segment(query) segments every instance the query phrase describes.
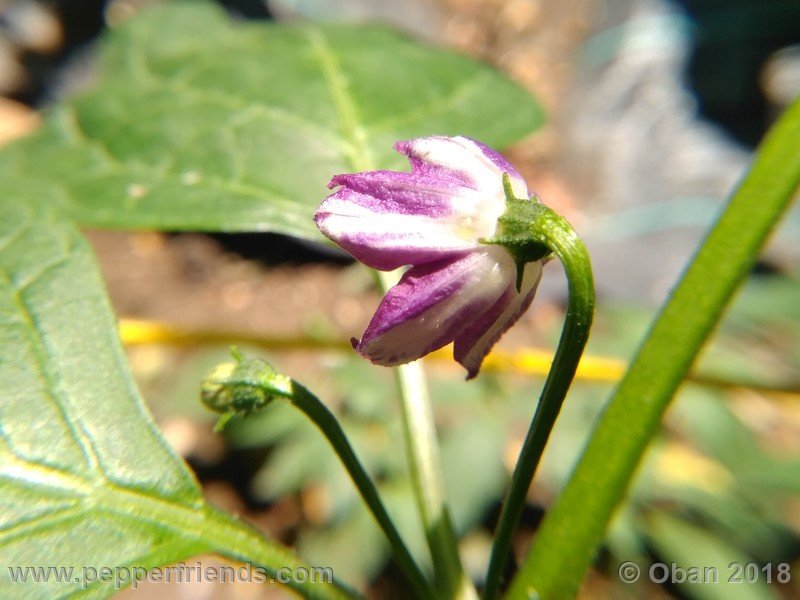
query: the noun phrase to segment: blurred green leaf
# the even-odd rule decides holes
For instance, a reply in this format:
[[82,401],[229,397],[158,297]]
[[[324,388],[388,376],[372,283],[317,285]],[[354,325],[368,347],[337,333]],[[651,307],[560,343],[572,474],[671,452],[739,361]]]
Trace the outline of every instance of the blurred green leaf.
[[[720,539],[685,521],[663,513],[655,513],[649,517],[646,529],[651,542],[657,551],[660,562],[665,563],[669,573],[670,563],[675,563],[677,569],[684,569],[688,579],[692,568],[696,569],[694,582],[688,580],[684,582],[680,581],[680,574],[676,569],[674,578],[678,587],[686,597],[701,600],[776,600],[780,597],[765,582],[766,575],[759,571],[759,578],[751,582],[742,574],[742,583],[734,583],[728,579],[736,574],[732,562],[743,566],[753,562],[752,558],[743,554]],[[713,581],[710,569],[716,570],[717,576],[715,583],[706,581]],[[656,575],[660,578],[666,574],[659,570]]]
[[794,460],[770,458],[755,466],[744,469],[738,474],[738,479],[743,491],[755,492],[761,490],[770,494],[800,495],[800,460]]
[[[739,490],[735,488],[721,494],[714,494],[694,488],[673,489],[673,501],[678,503],[681,511],[695,516],[702,520],[709,532],[741,552],[762,563],[783,561],[794,555],[798,549],[798,537],[779,521],[779,514],[772,514],[761,506],[738,493]],[[755,490],[761,499],[768,499],[768,490],[762,487]]]
[[697,447],[718,461],[730,471],[738,471],[750,465],[761,465],[766,462],[757,444],[754,433],[733,414],[721,395],[717,392],[693,385],[687,385],[682,391],[680,401],[676,402],[670,414],[670,423],[675,425],[694,442]]
[[498,498],[508,480],[508,475],[503,464],[504,439],[506,423],[501,418],[472,418],[464,421],[451,429],[443,441],[441,450],[447,494],[454,524],[462,533],[468,531],[480,522],[486,511]]
[[298,540],[298,545],[303,553],[312,560],[329,566],[348,580],[364,587],[377,576],[389,557],[389,546],[382,534],[376,526],[373,518],[359,502],[343,521],[337,523],[335,527],[304,529]]
[[41,131],[3,151],[0,157],[0,176],[14,178],[21,187],[32,179],[49,183],[49,197],[81,223],[107,227],[210,230],[271,230],[317,240],[322,239],[312,220],[313,210],[326,194],[326,182],[336,173],[401,166],[406,162],[391,149],[394,141],[424,134],[465,134],[501,148],[521,138],[542,120],[535,100],[490,67],[448,51],[422,45],[382,26],[233,23],[218,7],[194,1],[150,9],[112,33],[104,45],[99,78],[94,90],[53,111]]
[[[340,573],[348,580],[365,584],[374,579],[389,559],[389,545],[363,503],[355,501],[350,503],[350,510],[340,514],[338,518],[326,527],[306,528],[299,535],[298,546],[302,554],[313,561],[332,566],[335,573]],[[396,478],[379,486],[379,491],[393,520],[408,542],[410,550],[421,565],[430,568],[430,558],[419,521],[416,505],[409,480]],[[340,490],[339,494],[348,497],[353,495]],[[329,490],[330,497],[336,494],[337,490]]]
[[304,423],[292,437],[286,439],[273,450],[268,462],[269,468],[261,470],[253,482],[255,494],[262,499],[275,499],[285,494],[299,492],[311,483],[327,480],[331,474],[338,477],[343,469],[324,437],[309,423]]
[[751,278],[731,308],[734,319],[745,318],[762,323],[779,322],[784,325],[799,326],[798,319],[797,299],[800,295],[800,281],[789,277],[774,275]]

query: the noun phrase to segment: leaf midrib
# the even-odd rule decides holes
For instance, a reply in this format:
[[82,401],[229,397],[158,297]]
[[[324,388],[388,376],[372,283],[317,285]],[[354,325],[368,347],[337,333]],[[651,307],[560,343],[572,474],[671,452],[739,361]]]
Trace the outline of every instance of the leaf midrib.
[[328,86],[333,104],[338,118],[339,128],[343,138],[347,141],[351,149],[345,156],[353,172],[367,171],[375,168],[371,153],[367,144],[366,130],[360,124],[356,102],[349,90],[346,76],[323,31],[316,27],[308,27],[306,35],[321,72]]
[[[72,498],[83,504],[84,512],[88,514],[97,511],[117,515],[128,521],[149,523],[163,529],[177,531],[184,535],[202,539],[202,525],[205,520],[204,502],[200,496],[195,504],[185,504],[129,486],[119,484],[105,477],[89,478],[18,457],[7,449],[0,472],[0,480],[5,479],[26,489],[36,488],[42,491],[42,496],[48,496],[46,489],[64,491],[56,496],[60,499]],[[6,541],[9,533],[13,534],[17,525],[27,526],[43,519],[38,517],[27,521],[23,521],[0,530],[0,545]],[[44,519],[60,516],[63,511],[72,510],[76,507],[66,507],[61,511],[48,513]]]

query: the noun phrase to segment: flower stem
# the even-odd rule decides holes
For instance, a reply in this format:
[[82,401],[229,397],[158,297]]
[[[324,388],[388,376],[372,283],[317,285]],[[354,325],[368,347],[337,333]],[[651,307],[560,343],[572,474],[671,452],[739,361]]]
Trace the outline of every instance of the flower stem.
[[[395,374],[401,401],[403,425],[411,478],[427,541],[432,557],[439,598],[473,598],[477,596],[471,583],[464,573],[458,553],[457,541],[445,500],[444,484],[433,413],[422,366],[418,361],[396,367]],[[379,277],[381,285],[386,291],[393,283],[392,274],[380,272]]]
[[539,465],[544,449],[576,371],[587,340],[593,316],[595,295],[590,260],[585,246],[567,221],[542,204],[536,216],[529,226],[529,233],[533,241],[548,247],[563,264],[568,281],[569,293],[568,307],[558,347],[512,477],[511,484],[504,501],[495,535],[486,582],[485,599],[492,600],[497,596],[502,583],[502,576],[510,551],[512,535],[522,512],[529,487]]
[[328,440],[342,462],[371,512],[386,536],[394,552],[395,560],[410,582],[419,598],[431,600],[437,597],[407,548],[383,504],[376,488],[354,451],[338,421],[326,406],[313,394],[302,385],[292,380],[289,393],[285,396],[318,427]]

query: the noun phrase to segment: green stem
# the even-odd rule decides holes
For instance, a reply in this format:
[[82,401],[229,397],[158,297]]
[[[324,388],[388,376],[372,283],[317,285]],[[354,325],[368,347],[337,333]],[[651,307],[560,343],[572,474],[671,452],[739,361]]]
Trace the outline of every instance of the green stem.
[[595,298],[590,259],[583,243],[565,219],[541,204],[538,215],[528,226],[531,240],[548,248],[555,254],[564,266],[569,288],[569,300],[563,328],[555,356],[513,474],[509,490],[504,501],[495,535],[486,581],[485,598],[491,600],[497,596],[502,583],[502,576],[510,551],[513,532],[521,516],[528,490],[541,459],[543,452],[577,368],[587,340],[593,316]]
[[408,550],[382,502],[374,484],[356,455],[336,417],[319,399],[306,388],[286,375],[280,374],[268,363],[260,359],[247,359],[236,347],[230,350],[235,361],[218,365],[205,377],[201,386],[201,400],[209,409],[222,414],[216,428],[221,428],[235,414],[247,415],[260,410],[278,398],[287,399],[316,425],[327,439],[347,470],[366,504],[386,536],[394,552],[395,560],[409,580],[418,598],[432,600],[436,597],[430,585]]
[[[471,583],[464,573],[458,553],[457,541],[445,500],[444,482],[440,460],[434,417],[422,365],[419,361],[396,367],[395,374],[401,402],[403,426],[408,456],[410,475],[426,537],[432,557],[439,598],[475,598],[476,594]],[[386,291],[394,282],[392,273],[379,273],[381,285]]]
[[509,591],[509,599],[524,599],[536,594],[544,600],[573,597],[603,537],[614,510],[623,498],[648,443],[657,432],[663,415],[670,401],[739,285],[751,269],[768,236],[789,204],[800,182],[800,103],[798,99],[788,110],[767,136],[758,152],[753,167],[708,235],[657,318],[626,375],[604,412],[568,484],[543,521],[533,545]]
[[356,455],[337,419],[319,399],[302,385],[292,380],[290,393],[286,397],[312,421],[326,437],[347,470],[366,504],[386,536],[394,552],[395,560],[412,585],[418,597],[431,600],[436,597],[428,582],[411,555],[384,506],[374,484]]
[[456,538],[448,510],[444,500],[443,482],[432,412],[428,397],[421,363],[411,363],[397,368],[396,375],[403,400],[402,404],[404,433],[409,451],[410,472],[428,545],[432,556],[437,587],[442,598],[459,598],[464,576],[458,553]]

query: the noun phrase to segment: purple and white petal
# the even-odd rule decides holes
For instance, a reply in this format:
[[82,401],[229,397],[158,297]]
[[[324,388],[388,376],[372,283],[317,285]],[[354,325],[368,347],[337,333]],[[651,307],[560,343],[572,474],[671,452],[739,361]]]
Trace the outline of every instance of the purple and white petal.
[[468,370],[467,379],[472,379],[477,375],[484,358],[499,339],[521,316],[531,304],[542,273],[543,262],[540,261],[526,264],[520,293],[516,291],[515,281],[506,289],[496,303],[470,325],[457,335],[454,346],[454,359]]
[[363,356],[380,365],[393,366],[415,360],[451,342],[473,323],[475,319],[490,309],[514,282],[515,271],[513,262],[505,259],[506,251],[498,247],[488,247],[468,253],[457,260],[436,262],[413,267],[402,278],[385,296],[362,338],[354,347]]
[[434,136],[396,143],[395,148],[408,156],[414,172],[443,171],[471,183],[472,187],[491,197],[490,203],[503,210],[505,196],[502,184],[502,177],[505,172],[509,175],[513,192],[517,198],[529,198],[529,193],[525,181],[516,169],[502,155],[478,141],[462,136],[453,137]]
[[541,262],[526,266],[521,294],[515,291],[516,267],[510,254],[499,246],[484,246],[480,240],[494,236],[498,220],[507,208],[502,176],[508,174],[515,197],[528,198],[527,185],[513,166],[500,154],[472,138],[435,136],[396,143],[395,148],[408,157],[413,172],[374,171],[335,176],[328,186],[340,188],[325,199],[315,213],[315,221],[322,232],[362,262],[377,269],[388,270],[411,264],[411,268],[387,294],[360,341],[354,341],[355,350],[375,363],[390,366],[412,361],[453,341],[455,358],[468,369],[468,379],[475,376],[491,347],[531,304],[541,273]]
[[471,217],[457,214],[439,217],[433,217],[429,215],[387,211],[390,206],[385,202],[347,188],[342,188],[323,201],[317,210],[314,219],[321,232],[366,265],[381,270],[392,270],[405,265],[420,264],[441,260],[475,249],[479,244],[473,230]]
[[328,186],[330,188],[341,186],[358,193],[353,199],[378,212],[429,216],[433,218],[471,217],[480,206],[481,194],[448,174],[414,173],[387,171],[371,171],[362,173],[338,175],[332,178]]

